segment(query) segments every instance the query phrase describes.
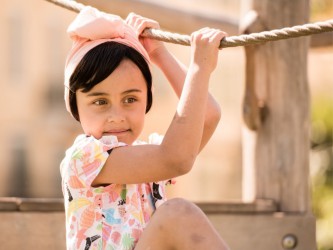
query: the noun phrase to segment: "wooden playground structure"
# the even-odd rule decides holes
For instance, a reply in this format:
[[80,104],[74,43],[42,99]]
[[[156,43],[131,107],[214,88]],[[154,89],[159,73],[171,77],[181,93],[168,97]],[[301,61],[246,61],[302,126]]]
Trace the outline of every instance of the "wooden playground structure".
[[[310,44],[332,44],[333,32],[313,36],[310,43],[310,36],[244,47],[246,58],[246,82],[243,105],[244,124],[243,145],[243,202],[235,203],[202,203],[198,204],[207,215],[232,249],[267,249],[274,250],[287,249],[316,250],[315,219],[311,210],[309,175],[309,154],[310,102],[307,75],[307,52]],[[209,26],[224,29],[230,34],[248,34],[306,23],[309,21],[309,0],[280,1],[266,0],[243,0],[246,6],[244,18],[238,22],[226,18],[216,19],[205,16],[197,16],[149,2],[134,0],[113,0],[105,1],[99,0],[91,1],[83,0],[79,3],[93,6],[103,11],[116,14],[124,17],[134,9],[139,14],[159,20],[161,26],[180,33],[186,33],[203,26]],[[62,200],[54,199],[30,199],[8,198],[0,201],[1,237],[0,244],[6,249],[37,249],[36,246],[42,246],[38,249],[65,249],[65,236],[64,217]],[[29,230],[29,235],[25,234],[27,225],[34,225],[35,230]],[[16,228],[11,226],[13,219],[21,222]]]

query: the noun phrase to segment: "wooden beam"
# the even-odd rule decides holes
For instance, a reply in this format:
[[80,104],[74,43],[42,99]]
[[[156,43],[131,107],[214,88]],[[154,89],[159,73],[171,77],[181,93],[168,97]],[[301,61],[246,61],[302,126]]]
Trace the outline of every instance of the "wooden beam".
[[[294,213],[290,214],[285,213],[257,214],[232,214],[226,213],[215,214],[206,213],[212,223],[219,233],[229,245],[231,249],[236,249],[277,250],[287,249],[302,250],[312,250],[316,249],[315,228],[315,219],[312,215]],[[293,238],[288,240],[287,237],[292,237]],[[294,239],[294,246],[292,243],[292,239]]]
[[125,19],[130,12],[134,12],[140,15],[156,20],[160,23],[161,28],[174,32],[184,34],[189,34],[196,30],[207,26],[217,28],[225,31],[230,35],[238,35],[238,20],[230,17],[227,17],[222,14],[218,16],[210,14],[199,13],[180,9],[167,4],[157,3],[153,3],[149,1],[143,0],[97,0],[93,1],[85,0],[79,0],[80,3],[87,5],[91,5],[96,8],[105,12],[118,15]]
[[[199,204],[219,233],[226,241],[232,249],[245,249],[268,250],[294,249],[311,250],[316,249],[315,242],[315,218],[306,214],[293,214],[266,212],[268,211],[253,213],[252,209],[248,214],[244,211],[241,213],[223,212],[225,209],[220,207],[220,203],[216,209],[208,208]],[[0,211],[0,229],[1,233],[0,240],[1,249],[22,249],[26,250],[45,249],[51,250],[56,249],[66,249],[65,215],[64,211],[57,211],[51,208],[55,201],[51,201],[48,211],[39,209],[35,205],[36,210],[22,211]],[[297,248],[282,248],[283,239],[288,235],[293,235],[297,242]],[[36,205],[40,204],[39,200]]]
[[246,203],[242,202],[231,202],[233,201],[225,202],[214,203],[212,202],[198,202],[197,205],[207,214],[230,214],[228,213],[235,214],[256,214],[273,213],[278,211],[278,208],[276,203],[272,200],[254,200],[256,201]]

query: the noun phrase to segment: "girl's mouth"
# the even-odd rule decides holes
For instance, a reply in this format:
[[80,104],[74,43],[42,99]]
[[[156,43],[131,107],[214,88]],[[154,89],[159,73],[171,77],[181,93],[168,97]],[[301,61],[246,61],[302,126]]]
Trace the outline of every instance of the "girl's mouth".
[[105,135],[110,135],[119,136],[124,134],[130,131],[130,129],[124,129],[122,130],[112,130],[104,132]]

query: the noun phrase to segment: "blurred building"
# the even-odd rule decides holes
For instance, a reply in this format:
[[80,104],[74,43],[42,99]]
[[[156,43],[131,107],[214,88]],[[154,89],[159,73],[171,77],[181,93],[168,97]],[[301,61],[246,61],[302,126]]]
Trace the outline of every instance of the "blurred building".
[[65,33],[66,27],[74,15],[69,11],[56,7],[45,1],[35,0],[28,1],[6,0],[1,3],[0,16],[1,38],[0,42],[1,56],[0,62],[1,74],[0,84],[1,88],[0,109],[1,116],[0,121],[1,126],[0,135],[0,196],[56,197],[61,196],[59,167],[59,163],[63,156],[65,147],[69,145],[77,129],[70,120],[65,110],[63,99],[63,70],[66,53],[71,45]]

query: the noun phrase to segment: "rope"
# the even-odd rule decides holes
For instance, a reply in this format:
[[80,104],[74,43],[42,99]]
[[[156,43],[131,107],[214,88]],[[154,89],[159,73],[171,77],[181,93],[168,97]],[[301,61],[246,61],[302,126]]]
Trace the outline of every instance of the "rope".
[[[270,41],[275,41],[285,39],[298,37],[311,35],[320,33],[333,31],[333,19],[326,21],[294,26],[293,27],[289,27],[256,33],[233,36],[226,37],[222,39],[219,47],[220,49],[229,47],[233,47],[250,45],[262,43]],[[154,29],[145,29],[142,36],[166,42],[189,46],[190,44],[190,36]],[[45,0],[75,12],[79,12],[85,7],[83,4],[68,0]]]

